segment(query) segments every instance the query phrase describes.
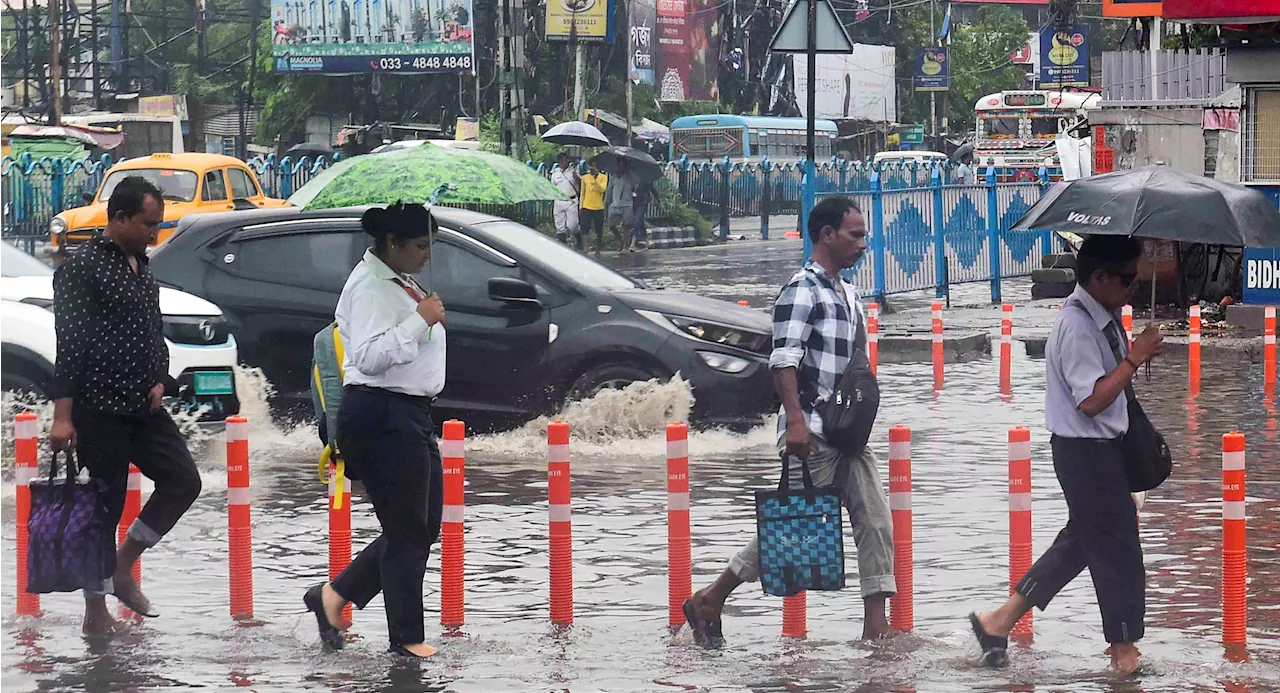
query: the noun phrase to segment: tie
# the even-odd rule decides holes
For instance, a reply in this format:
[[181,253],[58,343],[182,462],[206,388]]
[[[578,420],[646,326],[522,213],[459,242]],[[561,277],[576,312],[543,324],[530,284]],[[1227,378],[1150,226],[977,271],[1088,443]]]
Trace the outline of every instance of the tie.
[[415,303],[421,302],[426,296],[414,286],[398,278],[393,279],[398,285],[402,287]]
[[[1118,365],[1124,360],[1127,355],[1127,350],[1121,345],[1125,343],[1120,339],[1120,328],[1113,319],[1103,330]],[[1125,391],[1126,397],[1131,401],[1135,398],[1135,394],[1133,390],[1132,379],[1126,386]]]

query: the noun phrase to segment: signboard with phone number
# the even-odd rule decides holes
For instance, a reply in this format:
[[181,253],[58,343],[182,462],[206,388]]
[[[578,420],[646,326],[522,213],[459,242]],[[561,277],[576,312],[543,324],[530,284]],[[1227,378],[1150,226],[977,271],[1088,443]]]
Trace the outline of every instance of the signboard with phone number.
[[1245,303],[1254,304],[1275,305],[1280,304],[1280,249],[1266,248],[1244,248],[1244,276],[1243,299]]

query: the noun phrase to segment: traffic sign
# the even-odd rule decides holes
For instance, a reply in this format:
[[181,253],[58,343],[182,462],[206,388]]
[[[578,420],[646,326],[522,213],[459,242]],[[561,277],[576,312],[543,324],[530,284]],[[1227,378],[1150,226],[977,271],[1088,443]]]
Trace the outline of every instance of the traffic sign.
[[923,144],[924,140],[924,125],[920,124],[911,124],[909,125],[903,125],[899,126],[900,140],[902,144]]
[[[808,0],[794,0],[785,15],[778,30],[772,40],[770,50],[783,53],[808,53]],[[816,0],[816,53],[832,53],[849,54],[854,52],[853,43],[828,0]]]

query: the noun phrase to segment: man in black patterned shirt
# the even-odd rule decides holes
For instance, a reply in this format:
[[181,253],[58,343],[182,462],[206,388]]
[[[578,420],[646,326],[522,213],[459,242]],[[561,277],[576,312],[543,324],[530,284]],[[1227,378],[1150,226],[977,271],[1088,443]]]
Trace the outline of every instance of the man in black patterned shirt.
[[140,177],[129,177],[117,186],[108,200],[108,223],[104,233],[85,244],[59,267],[54,278],[54,310],[58,351],[50,395],[56,404],[50,442],[54,450],[76,450],[80,465],[106,484],[104,499],[110,526],[116,526],[123,511],[130,461],[156,486],[116,553],[114,572],[99,589],[86,589],[85,633],[112,631],[115,623],[105,605],[105,594],[113,594],[133,612],[150,617],[158,616],[130,573],[141,552],[156,544],[188,509],[201,490],[201,480],[177,426],[160,404],[167,387],[177,387],[169,375],[169,353],[163,337],[158,285],[148,267],[146,248],[154,240],[163,219],[163,200],[159,189]]

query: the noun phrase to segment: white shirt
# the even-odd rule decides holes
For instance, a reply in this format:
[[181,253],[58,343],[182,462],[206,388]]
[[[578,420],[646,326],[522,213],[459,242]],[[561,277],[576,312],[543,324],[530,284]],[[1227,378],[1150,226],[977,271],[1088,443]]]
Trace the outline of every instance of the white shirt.
[[551,174],[550,181],[562,192],[567,196],[571,198],[577,198],[579,194],[578,185],[576,182],[575,172],[573,168],[565,169],[555,166]]
[[370,248],[350,275],[344,287],[335,312],[345,353],[344,364],[344,385],[366,385],[409,395],[435,397],[445,385],[446,337],[443,323],[429,326],[416,310],[417,303],[396,280],[417,287],[411,278],[398,274],[377,257]]
[[1128,413],[1126,396],[1122,393],[1108,407],[1091,418],[1079,409],[1080,404],[1091,395],[1097,382],[1118,367],[1119,360],[1112,349],[1104,331],[1112,324],[1121,355],[1127,355],[1127,340],[1120,326],[1120,316],[1107,310],[1082,287],[1078,285],[1061,310],[1046,346],[1046,377],[1045,410],[1046,427],[1055,435],[1070,438],[1113,439],[1122,436],[1128,429]]

